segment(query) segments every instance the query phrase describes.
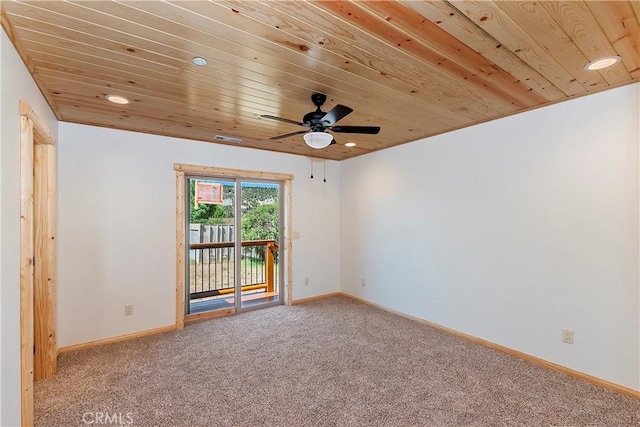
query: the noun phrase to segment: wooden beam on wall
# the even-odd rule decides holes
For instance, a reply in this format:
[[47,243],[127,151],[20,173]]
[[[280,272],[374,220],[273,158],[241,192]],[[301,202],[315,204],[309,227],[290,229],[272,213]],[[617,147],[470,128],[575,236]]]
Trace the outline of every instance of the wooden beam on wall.
[[33,315],[33,287],[34,277],[33,254],[33,155],[34,151],[33,140],[33,125],[30,118],[22,115],[21,120],[20,161],[21,189],[20,220],[20,237],[21,241],[20,256],[20,304],[21,380],[21,418],[23,426],[32,426],[34,421],[33,387],[34,377],[34,356],[33,352],[34,338]]
[[58,350],[57,346],[56,323],[57,239],[57,214],[56,147],[51,144],[38,144],[40,136],[35,134],[34,157],[34,252],[35,259],[34,274],[34,343],[35,347],[34,364],[34,371],[35,381],[56,375]]
[[285,243],[287,269],[286,282],[286,304],[291,305],[293,301],[292,286],[292,219],[292,179],[284,181],[285,195],[286,195],[285,214],[286,221],[285,226],[285,233],[286,245]]
[[238,169],[233,169],[214,167],[202,166],[186,164],[180,164],[176,163],[174,166],[174,170],[189,174],[223,177],[231,177],[235,178],[239,177],[253,179],[265,179],[285,181],[286,180],[293,180],[294,175],[292,174],[267,172]]
[[186,203],[185,196],[186,190],[185,173],[177,170],[176,175],[176,329],[180,330],[184,328],[185,309],[185,277],[186,273],[185,254],[185,246],[186,234],[185,230],[186,226],[185,221],[185,209]]
[[19,104],[20,114],[22,116],[27,117],[31,120],[33,132],[37,134],[38,138],[33,143],[40,144],[46,144],[55,145],[56,141],[53,135],[46,126],[32,109],[30,105],[26,101],[20,100]]

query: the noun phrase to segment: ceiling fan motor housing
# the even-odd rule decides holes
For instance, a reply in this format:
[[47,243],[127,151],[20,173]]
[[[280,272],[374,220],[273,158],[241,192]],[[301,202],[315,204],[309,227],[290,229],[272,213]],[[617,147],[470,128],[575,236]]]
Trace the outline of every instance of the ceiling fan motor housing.
[[321,111],[319,107],[316,111],[307,113],[303,118],[303,123],[309,126],[312,130],[316,131],[320,131],[324,130],[326,126],[321,123],[321,119],[327,114]]

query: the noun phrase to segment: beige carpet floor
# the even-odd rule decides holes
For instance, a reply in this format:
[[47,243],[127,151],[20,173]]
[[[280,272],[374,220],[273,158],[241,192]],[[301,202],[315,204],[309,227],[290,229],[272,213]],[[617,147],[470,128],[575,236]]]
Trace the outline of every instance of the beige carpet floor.
[[341,297],[334,297],[292,307],[279,306],[189,325],[184,330],[60,355],[58,376],[37,382],[35,389],[36,426],[79,426],[106,424],[149,426],[634,426],[640,425],[640,401],[447,334],[423,325]]

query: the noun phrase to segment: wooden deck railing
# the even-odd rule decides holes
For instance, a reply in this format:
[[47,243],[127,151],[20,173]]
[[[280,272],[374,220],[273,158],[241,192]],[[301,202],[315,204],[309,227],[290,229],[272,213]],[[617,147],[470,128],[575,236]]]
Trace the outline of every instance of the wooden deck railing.
[[[190,251],[194,251],[190,256],[190,299],[196,299],[233,293],[235,284],[235,253],[234,249],[235,242],[216,242],[214,243],[195,243],[190,245]],[[241,287],[243,291],[263,289],[268,293],[275,293],[275,283],[276,277],[278,244],[273,240],[253,240],[242,242],[243,252],[241,270]]]

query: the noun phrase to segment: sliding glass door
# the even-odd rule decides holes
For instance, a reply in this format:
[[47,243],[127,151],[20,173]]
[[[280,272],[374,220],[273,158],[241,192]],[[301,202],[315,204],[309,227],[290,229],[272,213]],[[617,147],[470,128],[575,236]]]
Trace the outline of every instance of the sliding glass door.
[[188,221],[188,254],[189,266],[186,290],[186,314],[193,314],[224,309],[234,308],[236,304],[235,285],[236,281],[235,258],[236,223],[236,198],[235,181],[207,178],[187,177],[189,192]]
[[279,258],[279,245],[281,233],[280,183],[250,181],[240,181],[240,187],[241,202],[240,229],[241,244],[240,251],[241,262],[238,271],[242,285],[240,298],[241,308],[257,306],[280,301]]
[[234,311],[266,305],[272,305],[281,303],[282,275],[279,266],[279,252],[282,229],[281,182],[275,181],[248,180],[197,176],[186,176],[189,193],[188,207],[185,211],[188,227],[188,252],[189,268],[186,280],[185,311],[186,315],[220,311]]

